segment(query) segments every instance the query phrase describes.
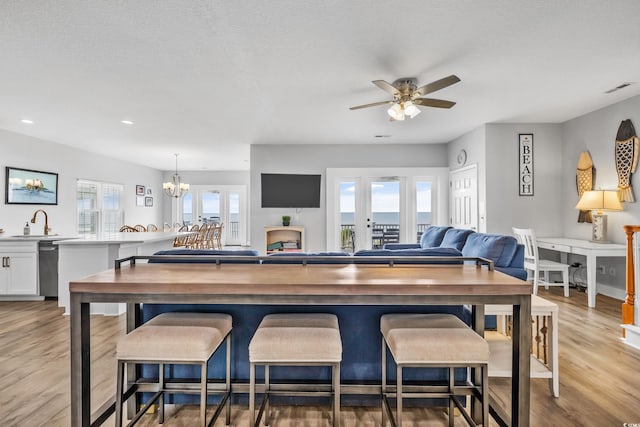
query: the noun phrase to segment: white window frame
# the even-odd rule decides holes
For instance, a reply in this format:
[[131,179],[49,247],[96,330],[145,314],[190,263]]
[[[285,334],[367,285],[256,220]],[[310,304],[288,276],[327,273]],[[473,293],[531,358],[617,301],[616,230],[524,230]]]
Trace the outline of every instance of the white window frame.
[[97,213],[97,222],[96,233],[90,233],[84,232],[79,229],[80,225],[79,220],[81,211],[77,208],[76,213],[76,229],[79,235],[87,236],[102,235],[105,231],[105,226],[104,222],[106,217],[103,202],[104,191],[108,188],[115,188],[118,192],[120,209],[116,211],[119,224],[116,223],[115,232],[118,232],[120,228],[124,223],[124,211],[123,206],[124,202],[123,198],[124,190],[124,184],[82,179],[78,179],[76,186],[76,205],[78,200],[78,188],[80,184],[93,185],[97,186],[96,205],[95,209],[85,210],[88,211]]

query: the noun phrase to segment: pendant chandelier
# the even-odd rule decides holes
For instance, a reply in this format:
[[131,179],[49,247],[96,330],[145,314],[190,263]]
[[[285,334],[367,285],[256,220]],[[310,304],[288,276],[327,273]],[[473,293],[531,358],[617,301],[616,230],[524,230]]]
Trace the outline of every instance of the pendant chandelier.
[[168,196],[176,198],[180,198],[185,193],[189,190],[189,184],[183,183],[179,174],[178,173],[178,165],[177,163],[178,153],[175,153],[176,161],[176,166],[175,173],[172,177],[172,181],[163,183],[163,189]]

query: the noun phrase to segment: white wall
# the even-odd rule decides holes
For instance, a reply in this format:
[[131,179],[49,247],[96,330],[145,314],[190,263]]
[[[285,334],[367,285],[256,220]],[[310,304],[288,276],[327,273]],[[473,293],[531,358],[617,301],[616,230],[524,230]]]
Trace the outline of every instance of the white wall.
[[[443,144],[419,145],[401,144],[397,145],[251,145],[250,218],[250,239],[252,247],[264,253],[264,226],[281,224],[281,215],[291,215],[293,224],[305,226],[305,243],[307,251],[320,251],[326,249],[326,216],[325,212],[326,202],[326,168],[396,167],[436,167],[447,166],[447,147]],[[321,208],[305,208],[296,213],[296,209],[261,208],[260,173],[289,173],[322,174],[321,201]]]
[[[591,155],[596,170],[594,188],[599,189],[616,189],[618,181],[615,167],[614,146],[615,139],[619,125],[623,120],[630,119],[636,129],[636,134],[640,133],[640,95],[627,100],[563,123],[563,136],[564,146],[563,153],[562,200],[561,207],[563,212],[564,228],[566,236],[587,239],[591,239],[591,224],[578,224],[575,208],[578,199],[575,187],[575,172],[580,152],[587,150]],[[636,203],[623,203],[624,212],[608,212],[608,233],[609,239],[617,243],[626,243],[623,225],[640,223],[640,169],[632,177],[632,186]]]
[[[563,141],[561,195],[560,206],[564,232],[566,236],[583,239],[591,239],[592,225],[585,223],[581,224],[577,223],[577,212],[574,207],[578,199],[575,184],[575,172],[580,152],[589,150],[596,170],[594,188],[607,189],[616,189],[618,181],[615,166],[614,143],[619,125],[623,120],[630,119],[636,129],[636,135],[640,130],[640,95],[566,122],[562,125],[562,137]],[[626,244],[626,236],[623,229],[623,225],[640,224],[640,169],[632,177],[631,182],[636,202],[632,203],[623,203],[624,212],[608,212],[608,239],[616,243]],[[625,265],[623,259],[600,258],[597,266],[604,265],[606,274],[596,273],[600,292],[622,299],[625,294]],[[568,262],[585,262],[583,257],[575,256],[570,258]],[[610,275],[612,267],[616,274]]]
[[[21,234],[25,222],[30,220],[35,210],[42,208],[48,213],[50,225],[54,234],[76,235],[76,179],[94,180],[122,184],[124,185],[124,196],[125,224],[146,224],[151,223],[162,224],[162,208],[164,200],[159,196],[162,185],[162,175],[160,171],[107,157],[98,155],[59,144],[0,129],[0,186],[3,194],[0,203],[0,228],[5,228],[5,235]],[[38,205],[8,205],[4,203],[5,179],[5,166],[16,167],[58,173],[58,206]],[[136,207],[135,185],[144,185],[153,189],[154,207]],[[44,224],[44,219],[40,214],[31,233],[40,235]]]
[[[533,228],[539,236],[563,235],[562,217],[560,183],[562,176],[562,129],[560,124],[530,124],[486,124],[486,190],[487,230],[493,233],[512,234],[512,227]],[[519,169],[518,150],[520,133],[533,133],[534,181],[534,196],[519,196]]]

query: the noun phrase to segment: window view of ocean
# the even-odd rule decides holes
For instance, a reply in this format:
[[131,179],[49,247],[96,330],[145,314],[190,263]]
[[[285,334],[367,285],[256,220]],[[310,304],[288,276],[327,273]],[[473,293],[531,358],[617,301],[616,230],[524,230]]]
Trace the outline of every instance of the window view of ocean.
[[[399,218],[400,214],[397,212],[375,212],[371,215],[373,215],[372,221],[379,224],[399,224]],[[351,212],[341,212],[341,225],[355,224],[355,213]],[[431,212],[417,212],[417,224],[431,224],[431,220],[432,216]]]
[[[220,220],[220,213],[210,213],[204,212],[202,217],[208,220],[212,220],[215,219]],[[192,224],[192,218],[193,216],[191,212],[184,212],[183,214],[184,224]],[[232,223],[239,221],[239,213],[229,213],[229,221]]]

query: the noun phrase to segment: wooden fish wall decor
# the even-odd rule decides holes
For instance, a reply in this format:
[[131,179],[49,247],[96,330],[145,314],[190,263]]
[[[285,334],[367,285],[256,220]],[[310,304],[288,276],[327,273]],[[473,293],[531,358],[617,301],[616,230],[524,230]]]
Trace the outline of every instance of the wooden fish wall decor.
[[633,202],[635,201],[631,185],[631,174],[635,172],[637,166],[639,153],[639,141],[631,120],[628,119],[621,122],[617,134],[615,144],[615,155],[616,169],[618,177],[618,194],[621,202]]
[[[576,174],[576,185],[579,199],[585,191],[589,191],[593,189],[593,184],[595,176],[595,169],[593,165],[592,159],[588,151],[583,151],[579,157]],[[592,223],[591,211],[587,210],[579,210],[578,223]]]

